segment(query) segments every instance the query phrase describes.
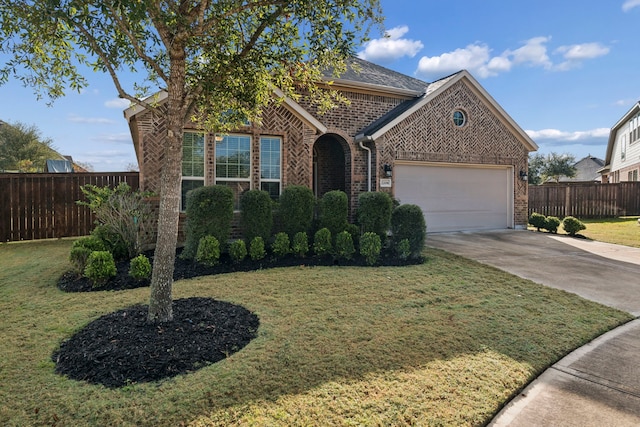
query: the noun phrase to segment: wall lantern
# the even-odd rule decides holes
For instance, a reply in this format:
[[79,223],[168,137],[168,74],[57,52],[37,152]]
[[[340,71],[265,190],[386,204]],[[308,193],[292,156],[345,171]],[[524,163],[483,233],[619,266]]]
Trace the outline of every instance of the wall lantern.
[[384,172],[386,177],[391,177],[392,175],[392,166],[388,164],[384,164],[383,167]]
[[526,171],[520,171],[519,174],[521,180],[524,181],[528,181],[528,176]]

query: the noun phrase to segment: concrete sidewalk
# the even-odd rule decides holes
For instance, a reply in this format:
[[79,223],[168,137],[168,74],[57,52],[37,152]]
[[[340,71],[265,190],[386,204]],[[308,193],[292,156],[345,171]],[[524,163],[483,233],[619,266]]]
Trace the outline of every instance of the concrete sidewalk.
[[[491,422],[490,426],[640,426],[640,320],[636,319],[602,336],[573,352],[547,370],[506,406]],[[493,232],[429,234],[426,245],[446,250],[485,263],[545,285],[573,292],[584,297],[640,316],[640,249],[535,232],[506,230]]]

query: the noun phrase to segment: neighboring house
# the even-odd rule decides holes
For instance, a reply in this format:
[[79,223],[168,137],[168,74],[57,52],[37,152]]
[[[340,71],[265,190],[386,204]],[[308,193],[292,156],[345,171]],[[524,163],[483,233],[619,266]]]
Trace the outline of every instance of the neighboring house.
[[601,182],[602,177],[599,171],[604,167],[605,163],[602,159],[593,156],[589,155],[578,161],[574,165],[576,172],[575,177],[569,178],[563,175],[559,180],[560,183],[586,183]]
[[[461,71],[430,84],[359,59],[355,59],[359,73],[350,68],[340,79],[333,79],[333,87],[350,100],[350,105],[341,105],[321,116],[304,95],[298,102],[287,98],[282,104],[268,106],[264,111],[261,125],[251,123],[233,133],[218,135],[200,132],[192,123],[185,123],[182,188],[183,202],[187,191],[202,185],[219,184],[231,186],[237,201],[244,190],[260,188],[277,198],[284,187],[295,184],[309,186],[318,197],[331,190],[343,190],[349,196],[351,215],[355,212],[359,193],[370,191],[386,191],[401,202],[419,205],[425,213],[428,231],[442,231],[523,228],[527,225],[528,188],[526,178],[528,154],[538,147],[467,71]],[[125,111],[132,135],[140,169],[141,188],[159,192],[163,144],[166,133],[166,124],[160,111],[134,106]],[[157,99],[161,110],[166,94],[160,93]]]
[[640,173],[640,102],[637,102],[611,129],[608,142],[605,161],[605,165],[600,171],[603,183],[615,183],[631,181],[638,181]]

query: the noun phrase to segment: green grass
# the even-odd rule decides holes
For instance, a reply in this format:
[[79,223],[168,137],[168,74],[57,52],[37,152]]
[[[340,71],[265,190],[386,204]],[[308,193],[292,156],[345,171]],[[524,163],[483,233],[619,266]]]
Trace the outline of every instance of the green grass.
[[587,229],[579,233],[590,239],[610,243],[618,244],[640,248],[640,226],[638,223],[638,216],[634,217],[624,217],[604,219],[590,219],[580,220],[586,225]]
[[49,241],[0,245],[0,305],[3,318],[0,327],[0,425],[108,425],[189,426],[234,425],[478,425],[487,422],[496,411],[535,376],[565,354],[607,330],[631,319],[630,315],[582,299],[572,294],[547,288],[442,251],[428,250],[425,265],[395,268],[297,267],[199,278],[175,283],[174,297],[205,296],[240,304],[255,312],[262,322],[256,339],[239,352],[218,363],[195,372],[158,383],[136,384],[113,390],[56,376],[50,357],[60,342],[99,316],[136,303],[147,303],[148,289],[66,295],[55,287],[57,277],[68,268],[69,241]]

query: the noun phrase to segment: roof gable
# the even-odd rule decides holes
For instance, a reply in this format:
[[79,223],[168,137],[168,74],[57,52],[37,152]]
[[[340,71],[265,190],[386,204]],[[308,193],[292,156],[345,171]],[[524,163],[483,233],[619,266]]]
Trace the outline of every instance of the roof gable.
[[615,143],[618,130],[634,115],[640,111],[640,101],[637,101],[631,108],[615,125],[611,128],[608,141],[605,159],[605,165],[610,166]]
[[392,128],[429,103],[436,97],[450,87],[458,82],[462,82],[472,88],[486,104],[490,106],[500,118],[518,137],[528,151],[536,151],[539,147],[529,136],[502,108],[471,75],[468,71],[464,70],[432,83],[424,94],[414,99],[406,101],[364,129],[356,135],[356,140],[360,141],[365,140],[375,140],[379,138]]

